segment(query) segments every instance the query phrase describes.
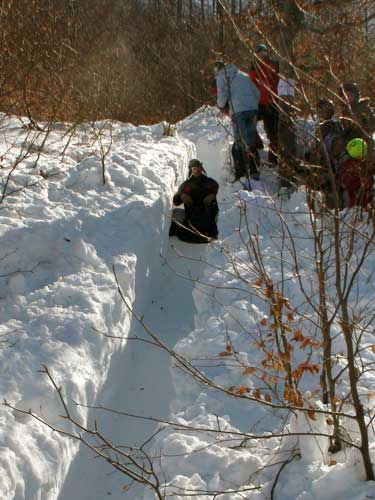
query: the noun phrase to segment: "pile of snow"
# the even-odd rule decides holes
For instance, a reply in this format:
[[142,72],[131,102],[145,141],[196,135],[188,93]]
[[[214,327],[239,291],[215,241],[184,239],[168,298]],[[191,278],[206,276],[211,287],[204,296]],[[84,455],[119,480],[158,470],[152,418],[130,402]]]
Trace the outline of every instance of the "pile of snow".
[[[222,391],[204,386],[176,367],[173,361],[154,352],[147,344],[126,342],[126,336],[142,335],[133,324],[118,295],[112,271],[113,263],[124,294],[167,345],[198,365],[217,385],[227,389],[243,385],[251,390],[259,385],[259,377],[245,371],[229,356],[219,356],[230,347],[243,366],[259,365],[263,358],[256,344],[261,320],[268,317],[269,307],[246,283],[255,283],[254,267],[239,233],[240,216],[247,215],[251,232],[258,232],[267,272],[275,282],[284,281],[284,292],[292,304],[300,303],[300,291],[291,265],[280,266],[283,248],[276,207],[280,209],[293,234],[298,235],[296,251],[304,263],[302,274],[308,279],[312,243],[304,192],[295,192],[289,201],[278,199],[274,172],[263,169],[260,182],[252,182],[253,192],[243,191],[241,184],[228,184],[230,127],[228,120],[221,122],[212,108],[201,109],[177,125],[177,137],[162,137],[163,126],[141,127],[103,122],[80,128],[71,136],[67,125],[58,126],[44,139],[43,134],[26,131],[15,119],[6,119],[0,144],[5,174],[27,145],[31,153],[20,163],[8,187],[15,190],[34,181],[38,183],[7,198],[0,204],[1,266],[0,334],[16,342],[14,347],[0,350],[2,371],[0,381],[3,396],[18,407],[39,411],[50,424],[62,427],[61,408],[44,375],[37,373],[44,362],[70,401],[92,405],[102,402],[100,389],[111,389],[107,399],[113,408],[177,423],[162,431],[149,449],[157,458],[153,464],[172,499],[205,500],[210,497],[225,500],[268,500],[282,461],[291,459],[281,473],[273,496],[279,500],[360,500],[375,497],[375,485],[363,482],[362,460],[356,449],[345,449],[331,458],[326,437],[296,436],[285,438],[282,445],[272,431],[329,432],[325,418],[316,413],[316,421],[299,414],[287,420],[286,413],[249,400],[235,398]],[[155,500],[153,491],[130,486],[127,477],[96,460],[96,469],[80,448],[81,461],[74,461],[78,444],[53,433],[30,417],[24,417],[4,408],[0,414],[0,490],[3,499],[100,500],[108,495],[114,500]],[[187,245],[168,238],[171,197],[177,184],[183,179],[189,158],[195,156],[202,160],[209,175],[220,181],[219,241],[209,245]],[[116,443],[132,446],[144,441],[156,430],[156,424],[141,429],[143,422],[116,415],[112,420],[102,421]],[[301,390],[306,398],[317,388],[318,374],[305,378]],[[371,371],[361,376],[361,394],[368,396],[374,382]],[[373,296],[370,278],[361,283],[360,297]],[[229,255],[234,255],[240,264],[243,281],[234,274]],[[70,408],[84,423],[89,416],[84,406]],[[367,261],[363,274],[371,277],[375,257]],[[124,337],[122,342],[108,339],[99,332]],[[311,363],[321,364],[319,356],[312,351]],[[343,343],[340,334],[335,341],[337,352]],[[106,151],[105,168],[103,185],[102,156]],[[375,440],[371,436],[371,452],[374,457]],[[315,397],[316,409],[324,407]],[[355,440],[357,428],[349,429]]]
[[[0,264],[0,314],[1,318],[0,335],[15,346],[0,349],[1,376],[0,383],[2,397],[18,408],[38,413],[54,427],[71,429],[59,419],[62,408],[45,375],[39,372],[45,363],[69,401],[78,401],[82,404],[93,404],[99,391],[106,380],[112,356],[117,351],[125,349],[131,319],[120,299],[112,270],[113,265],[125,296],[131,304],[135,301],[135,281],[146,283],[152,268],[160,266],[160,257],[168,240],[171,200],[176,184],[183,179],[189,159],[195,155],[193,143],[178,137],[163,137],[163,126],[143,127],[105,122],[80,127],[73,132],[62,123],[48,133],[30,131],[14,118],[2,117],[2,131],[0,139],[0,155],[2,159],[2,190],[13,194],[4,198],[0,206]],[[0,413],[0,490],[2,499],[56,499],[73,457],[77,451],[77,444],[50,431],[31,417],[21,415],[3,407]],[[72,415],[84,423],[87,417],[87,409],[71,406]],[[124,342],[107,339],[102,333],[123,337]],[[105,156],[104,186],[102,164],[103,152]],[[17,166],[8,181],[8,174],[13,165]],[[146,285],[136,293],[148,293]]]

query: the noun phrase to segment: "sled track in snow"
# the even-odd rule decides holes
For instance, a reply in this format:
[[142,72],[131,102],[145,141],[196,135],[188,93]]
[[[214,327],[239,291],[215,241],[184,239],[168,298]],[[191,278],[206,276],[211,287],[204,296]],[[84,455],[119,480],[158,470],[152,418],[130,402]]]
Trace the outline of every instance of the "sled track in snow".
[[[194,319],[195,309],[192,296],[193,283],[178,276],[177,274],[190,275],[194,278],[198,278],[204,266],[178,256],[177,250],[188,257],[195,258],[203,257],[206,250],[205,245],[189,245],[172,238],[166,257],[168,263],[156,275],[150,274],[144,283],[144,277],[136,285],[136,297],[143,297],[135,306],[135,310],[144,315],[145,322],[168,346],[173,347],[179,339],[187,335],[194,327]],[[168,354],[146,343],[137,341],[128,341],[125,350],[113,357],[107,382],[103,388],[97,402],[107,407],[142,416],[149,416],[168,419],[170,405],[174,393],[170,371],[170,359]],[[91,451],[82,448],[73,462],[58,500],[101,500],[109,497],[114,500],[141,498],[142,488],[134,485],[129,492],[125,493],[122,487],[130,481],[100,459],[94,457]],[[155,432],[156,424],[148,421],[100,412],[92,412],[91,417],[97,418],[100,428],[115,443],[123,445],[138,445],[143,442]],[[129,337],[139,337],[145,339],[147,335],[137,320],[133,319]],[[184,314],[180,313],[183,304]]]

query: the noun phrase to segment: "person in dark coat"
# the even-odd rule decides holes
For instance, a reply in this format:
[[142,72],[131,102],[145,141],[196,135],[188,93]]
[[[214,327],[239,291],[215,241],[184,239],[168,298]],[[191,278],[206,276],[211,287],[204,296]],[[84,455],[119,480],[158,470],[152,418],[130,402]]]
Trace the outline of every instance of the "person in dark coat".
[[216,197],[219,187],[218,183],[213,179],[207,176],[201,162],[196,159],[192,159],[189,164],[189,176],[187,180],[182,183],[173,198],[173,204],[176,206],[184,205],[184,218],[178,223],[178,217],[174,217],[170,231],[170,236],[176,235],[183,241],[198,243],[206,243],[211,239],[216,239],[218,235],[218,230],[216,221],[218,213],[218,206]]
[[338,163],[345,152],[345,143],[343,137],[343,129],[341,123],[335,116],[335,108],[333,102],[326,98],[321,98],[318,102],[316,107],[319,123],[315,132],[315,140],[313,146],[306,159],[309,165],[306,171],[306,183],[311,189],[320,191],[324,194],[326,205],[330,208],[334,208],[336,203],[336,197],[335,190],[336,178],[335,174]]
[[345,151],[346,144],[344,136],[344,130],[340,120],[335,117],[335,110],[333,102],[330,100],[322,97],[317,104],[317,110],[319,121],[319,127],[317,131],[317,142],[316,149],[317,161],[320,163],[324,163],[325,156],[327,153],[332,168],[335,172],[337,162],[340,157]]
[[268,159],[270,163],[277,164],[278,126],[278,118],[279,114],[276,99],[279,80],[279,63],[270,59],[267,47],[261,43],[256,46],[255,52],[258,58],[253,64],[249,74],[250,78],[256,85],[260,92],[260,98],[258,116],[258,120],[263,120],[264,126],[269,142],[269,154]]
[[372,137],[375,131],[375,113],[373,109],[369,98],[361,96],[358,86],[354,83],[344,83],[340,86],[339,95],[342,100],[342,116],[340,119],[344,132],[344,136],[345,144],[355,138],[361,138],[365,140],[368,146],[368,156],[371,162],[374,160],[374,145]]

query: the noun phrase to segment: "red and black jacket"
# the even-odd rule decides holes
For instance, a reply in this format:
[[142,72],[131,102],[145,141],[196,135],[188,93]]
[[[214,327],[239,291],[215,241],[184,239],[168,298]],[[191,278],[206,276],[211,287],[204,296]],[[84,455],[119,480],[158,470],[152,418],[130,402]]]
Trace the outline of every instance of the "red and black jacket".
[[373,184],[373,178],[369,163],[365,160],[356,160],[346,155],[341,161],[338,168],[337,173],[338,184],[343,191],[346,192],[348,198],[347,202],[349,207],[360,206],[366,208],[371,200],[371,195]]
[[182,204],[181,195],[185,194],[189,195],[193,202],[193,206],[198,206],[203,207],[204,205],[203,201],[206,196],[210,194],[217,194],[219,187],[218,183],[215,180],[204,175],[196,177],[192,176],[187,180],[180,185],[178,192],[174,195],[173,200],[174,205],[178,206]]
[[267,59],[260,61],[257,60],[252,67],[249,74],[250,78],[257,86],[260,92],[260,105],[269,105],[275,102],[275,98],[274,95],[277,95],[277,91],[279,80],[279,63],[271,60],[267,58]]

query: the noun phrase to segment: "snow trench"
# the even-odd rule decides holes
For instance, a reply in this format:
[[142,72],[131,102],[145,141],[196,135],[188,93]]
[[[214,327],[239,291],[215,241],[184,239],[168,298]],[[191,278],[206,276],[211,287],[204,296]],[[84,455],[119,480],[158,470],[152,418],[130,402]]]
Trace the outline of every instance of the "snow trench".
[[[102,185],[101,158],[93,137],[96,131],[88,127],[80,128],[66,145],[65,134],[69,127],[62,124],[46,138],[41,134],[32,138],[35,144],[44,146],[38,157],[28,157],[18,167],[11,181],[17,188],[31,178],[40,179],[39,170],[54,175],[33,187],[8,198],[1,208],[0,233],[0,313],[1,317],[0,334],[15,344],[11,347],[0,349],[1,374],[0,385],[3,398],[18,408],[40,414],[50,425],[70,431],[71,427],[61,420],[62,407],[45,374],[39,372],[45,364],[68,401],[71,413],[82,422],[87,422],[90,413],[82,406],[76,407],[73,402],[90,405],[95,403],[105,385],[123,387],[125,380],[132,389],[130,362],[138,363],[126,341],[129,332],[134,332],[134,324],[118,293],[112,269],[113,265],[125,298],[139,309],[149,303],[151,283],[159,281],[162,272],[160,255],[166,253],[172,195],[176,186],[184,177],[189,159],[194,156],[195,148],[190,141],[177,137],[163,137],[163,126],[139,127],[117,123],[113,125],[103,122],[95,125],[101,129],[103,140],[112,145],[106,163],[105,175],[106,183]],[[69,468],[78,450],[77,443],[52,432],[31,417],[0,407],[0,497],[5,500],[54,500],[58,498]],[[17,119],[9,119],[3,132],[0,148],[9,166],[29,137]],[[104,334],[122,337],[122,341],[107,338]],[[7,145],[11,142],[15,145],[10,153]],[[84,498],[76,492],[71,498]]]
[[[151,268],[146,282],[143,275],[136,274],[135,295],[135,309],[164,343],[173,348],[178,341],[186,337],[194,330],[197,310],[194,300],[194,282],[180,277],[202,278],[205,268],[204,261],[209,250],[207,245],[191,245],[172,239],[165,238],[165,247],[162,264]],[[174,372],[169,355],[144,343],[133,342],[128,344],[125,351],[114,356],[109,375],[98,399],[103,406],[142,416],[150,416],[166,420],[171,415],[171,409],[177,397],[176,392],[183,390],[174,380]],[[133,484],[129,490],[123,488],[129,484],[128,478],[94,457],[92,453],[82,447],[72,465],[58,500],[68,500],[79,496],[80,500],[100,499],[109,497],[113,500],[127,499],[131,500],[140,499],[149,493],[141,486]],[[217,130],[215,116],[200,111],[178,124],[178,135],[196,144],[196,156],[202,160],[209,175],[216,178],[223,177],[222,164],[227,152],[227,145],[222,130]],[[152,422],[94,411],[92,416],[99,420],[100,427],[113,442],[139,446],[154,433],[158,425]],[[135,319],[130,328],[129,337],[148,337]],[[139,268],[146,269],[149,263],[146,258]]]
[[[327,430],[324,417],[311,424],[304,415],[286,422],[282,412],[272,411],[257,403],[233,398],[198,383],[171,364],[170,358],[163,352],[133,338],[147,338],[142,328],[126,311],[117,292],[112,271],[113,263],[125,297],[162,341],[189,359],[205,362],[226,349],[229,336],[235,350],[245,366],[259,366],[263,358],[247,334],[258,329],[260,321],[268,315],[267,305],[255,295],[250,297],[239,287],[223,249],[248,263],[248,255],[239,238],[239,214],[246,208],[250,225],[258,231],[268,271],[277,282],[280,278],[279,218],[269,209],[277,205],[300,240],[298,250],[303,258],[311,254],[306,232],[306,197],[302,188],[284,201],[277,196],[277,183],[273,171],[263,166],[260,182],[252,182],[253,192],[243,191],[240,183],[227,183],[229,119],[222,122],[213,109],[203,108],[178,124],[176,138],[163,138],[163,126],[143,127],[102,122],[94,125],[112,146],[107,161],[103,187],[100,152],[92,139],[95,131],[83,126],[65,145],[67,128],[63,123],[56,128],[42,147],[43,137],[28,135],[17,120],[11,119],[0,143],[5,169],[17,155],[7,149],[11,143],[20,148],[29,140],[40,153],[38,168],[33,156],[26,158],[15,173],[10,186],[16,188],[31,178],[40,179],[39,168],[52,177],[0,204],[0,340],[6,337],[16,342],[13,348],[0,348],[0,385],[4,398],[20,407],[38,412],[51,424],[61,427],[61,407],[39,368],[45,363],[69,400],[91,405],[98,404],[128,413],[159,418],[200,429],[196,432],[171,426],[162,430],[148,450],[157,454],[155,464],[169,496],[175,500],[205,500],[210,497],[225,500],[266,500],[277,476],[276,500],[362,500],[375,497],[375,484],[364,481],[360,458],[356,449],[342,450],[331,463],[326,438],[309,436],[289,437],[281,442],[272,434],[274,430]],[[9,500],[155,500],[153,491],[130,484],[128,478],[70,440],[60,437],[29,417],[22,417],[2,407],[0,411],[0,497]],[[219,180],[219,241],[211,245],[188,245],[168,237],[172,193],[185,174],[189,158],[196,156],[202,160],[209,176]],[[82,422],[97,420],[100,430],[117,445],[138,446],[156,432],[157,425],[119,415],[69,405]],[[229,361],[216,364],[210,374],[221,387],[258,387],[257,379]],[[284,287],[291,304],[300,302],[300,292],[291,273]],[[277,462],[295,449],[302,455],[286,466],[279,478]],[[306,396],[318,387],[318,377],[309,376],[303,386]],[[373,390],[374,379],[372,374],[363,378],[362,390]],[[372,284],[361,283],[362,295],[373,294]],[[365,274],[373,276],[374,257],[368,261]],[[255,433],[244,442],[235,432]],[[124,341],[105,338],[103,333],[124,337]],[[252,279],[252,269],[244,266],[245,277]],[[371,455],[375,458],[375,441],[371,436]],[[303,267],[308,277],[310,263]],[[256,438],[263,433],[269,440]],[[338,348],[343,339],[337,336]]]

